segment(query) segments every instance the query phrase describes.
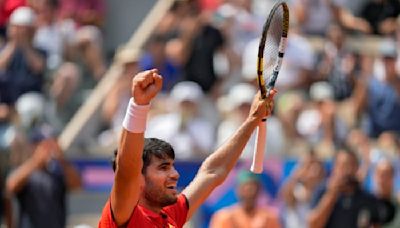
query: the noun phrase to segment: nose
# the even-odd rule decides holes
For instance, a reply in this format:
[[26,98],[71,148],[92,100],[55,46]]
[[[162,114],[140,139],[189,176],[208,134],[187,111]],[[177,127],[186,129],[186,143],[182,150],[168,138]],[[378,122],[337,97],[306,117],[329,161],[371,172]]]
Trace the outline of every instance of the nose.
[[178,172],[175,168],[174,166],[171,171],[170,177],[175,180],[178,180],[180,176]]

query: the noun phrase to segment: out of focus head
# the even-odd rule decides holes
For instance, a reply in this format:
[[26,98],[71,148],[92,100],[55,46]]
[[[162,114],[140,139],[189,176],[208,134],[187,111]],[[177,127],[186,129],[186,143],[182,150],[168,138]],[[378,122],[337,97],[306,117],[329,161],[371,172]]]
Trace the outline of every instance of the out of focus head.
[[36,22],[36,16],[34,12],[30,7],[23,6],[14,10],[12,14],[10,15],[8,31],[8,36],[12,39],[17,39],[22,37],[23,36],[28,36],[31,38],[33,38],[35,22]]
[[123,47],[118,50],[118,51],[115,57],[115,61],[122,65],[123,71],[123,75],[130,77],[138,72],[138,62],[141,55],[141,53],[139,49],[127,47]]
[[330,41],[337,47],[339,47],[339,48],[343,46],[345,39],[345,34],[342,27],[340,25],[336,24],[331,24],[333,25],[330,25],[327,31],[327,36]]
[[391,39],[384,39],[379,45],[379,53],[382,57],[385,68],[385,70],[386,80],[392,81],[391,80],[397,77],[396,66],[397,56],[397,47],[395,41]]
[[240,201],[245,207],[251,207],[255,204],[261,188],[260,181],[260,176],[261,175],[252,173],[253,172],[242,170],[244,171],[240,171],[237,177],[237,194]]
[[235,85],[229,90],[227,95],[222,97],[218,100],[218,108],[223,112],[229,113],[236,112],[242,117],[246,117],[251,107],[251,106],[254,96],[257,92],[257,90],[252,85],[245,83],[240,83]]
[[376,192],[379,196],[383,197],[388,198],[392,197],[393,187],[394,173],[395,171],[393,166],[390,161],[389,161],[385,159],[381,159],[377,164],[375,168],[374,175],[374,183],[376,188]]
[[357,176],[356,175],[358,168],[359,164],[357,156],[353,151],[348,148],[343,148],[338,150],[336,154],[333,172],[338,175],[345,177],[353,178]]
[[197,109],[200,103],[204,96],[204,94],[201,88],[197,83],[190,81],[184,81],[176,84],[172,89],[170,95],[171,99],[177,104],[181,112],[184,112],[190,115],[195,115],[197,111]]
[[44,119],[45,109],[45,100],[42,94],[31,92],[30,93],[26,93],[20,96],[16,102],[15,107],[17,113],[18,113],[20,121],[21,126],[25,129],[30,129],[36,125],[40,124]]

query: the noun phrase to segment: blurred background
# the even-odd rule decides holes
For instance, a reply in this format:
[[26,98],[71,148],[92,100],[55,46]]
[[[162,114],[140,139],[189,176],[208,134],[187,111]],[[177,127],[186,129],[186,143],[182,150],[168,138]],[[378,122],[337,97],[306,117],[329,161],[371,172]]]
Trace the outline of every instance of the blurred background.
[[[45,207],[66,220],[67,227],[96,227],[100,214],[113,182],[113,174],[110,162],[118,141],[121,124],[130,95],[130,81],[138,71],[157,68],[164,78],[163,91],[153,103],[145,137],[157,137],[170,142],[176,150],[176,166],[181,175],[179,185],[181,189],[191,181],[203,159],[226,140],[239,126],[247,116],[253,96],[257,92],[256,69],[258,41],[265,19],[276,0],[118,0],[0,0],[0,193],[2,197],[0,211],[2,228],[13,221],[23,223],[23,215],[37,210],[34,200]],[[396,0],[290,0],[290,30],[284,61],[279,76],[273,116],[268,119],[267,144],[264,172],[259,179],[262,186],[258,203],[267,206],[277,218],[281,227],[309,227],[298,217],[306,217],[310,209],[298,209],[303,205],[308,205],[317,185],[329,181],[333,161],[339,149],[345,147],[355,152],[359,164],[356,177],[365,191],[380,196],[383,188],[388,192],[385,196],[398,206],[400,183],[400,62],[398,56],[400,33],[400,2]],[[187,227],[207,227],[215,211],[238,202],[237,173],[249,168],[255,139],[252,135],[238,165],[223,185],[212,194]],[[386,161],[389,168],[389,175],[378,173],[381,161]],[[35,172],[42,169],[51,170],[49,176]],[[45,183],[46,189],[36,187],[35,183]],[[400,227],[399,222],[391,227]]]

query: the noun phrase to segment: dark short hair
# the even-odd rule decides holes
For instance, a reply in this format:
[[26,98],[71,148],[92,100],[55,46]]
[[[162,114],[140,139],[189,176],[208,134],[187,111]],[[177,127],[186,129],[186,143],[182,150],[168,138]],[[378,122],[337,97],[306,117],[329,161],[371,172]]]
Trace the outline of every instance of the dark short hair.
[[[175,155],[173,147],[169,143],[159,139],[155,138],[145,138],[143,151],[142,158],[143,162],[142,173],[144,174],[146,170],[146,168],[150,165],[152,157],[156,157],[160,159],[170,158],[171,159],[175,159]],[[118,151],[118,149],[114,149],[114,155],[112,159],[112,167],[115,173],[116,167],[116,159]]]
[[337,150],[337,151],[334,156],[334,161],[336,161],[339,154],[342,153],[343,153],[350,156],[356,164],[358,167],[359,165],[359,158],[356,152],[350,147],[346,145],[341,145]]

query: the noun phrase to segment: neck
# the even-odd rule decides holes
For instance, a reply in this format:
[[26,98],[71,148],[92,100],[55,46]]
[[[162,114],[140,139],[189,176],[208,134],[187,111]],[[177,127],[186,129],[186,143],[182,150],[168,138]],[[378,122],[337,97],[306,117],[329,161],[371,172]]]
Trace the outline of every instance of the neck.
[[162,208],[161,206],[157,205],[154,203],[149,201],[144,198],[141,198],[139,201],[139,205],[140,205],[158,214],[159,213],[161,212]]
[[249,215],[253,215],[255,213],[256,207],[254,201],[253,203],[247,202],[249,203],[242,202],[241,204],[241,208],[244,210],[245,214]]

